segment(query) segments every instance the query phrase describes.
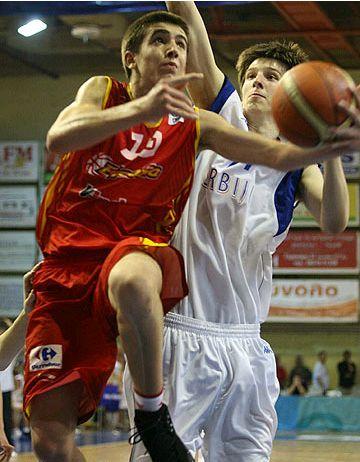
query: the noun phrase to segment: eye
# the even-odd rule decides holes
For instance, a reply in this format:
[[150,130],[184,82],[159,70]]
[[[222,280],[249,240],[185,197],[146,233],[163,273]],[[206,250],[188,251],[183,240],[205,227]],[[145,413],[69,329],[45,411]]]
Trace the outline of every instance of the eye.
[[277,74],[270,74],[268,77],[269,80],[275,80],[275,81],[279,80],[279,78]]
[[164,38],[160,36],[156,36],[153,40],[154,43],[164,44],[165,42]]
[[186,49],[186,43],[183,41],[178,41],[177,44],[180,48]]

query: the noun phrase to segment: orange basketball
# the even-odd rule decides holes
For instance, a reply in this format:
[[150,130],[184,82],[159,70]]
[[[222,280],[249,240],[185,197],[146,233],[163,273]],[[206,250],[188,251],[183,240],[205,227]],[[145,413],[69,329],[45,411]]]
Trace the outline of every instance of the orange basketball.
[[272,106],[273,116],[279,128],[280,134],[288,140],[301,146],[310,147],[330,138],[329,127],[339,126],[343,124],[350,124],[349,118],[336,104],[342,100],[356,104],[350,89],[355,89],[355,84],[347,72],[332,63],[317,61],[310,61],[293,67],[283,75],[273,95]]

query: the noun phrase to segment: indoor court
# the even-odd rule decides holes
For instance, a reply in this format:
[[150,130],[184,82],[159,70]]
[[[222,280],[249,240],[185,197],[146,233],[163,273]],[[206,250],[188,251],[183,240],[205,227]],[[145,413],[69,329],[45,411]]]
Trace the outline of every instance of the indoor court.
[[[197,172],[195,179],[201,178],[199,194],[199,207],[207,203],[215,212],[219,204],[230,204],[231,209],[226,205],[223,222],[220,213],[213,221],[211,213],[197,213],[193,215],[197,221],[205,217],[203,223],[216,231],[219,222],[224,231],[217,233],[221,245],[233,241],[235,251],[214,251],[214,262],[224,255],[229,262],[230,271],[224,271],[220,265],[200,264],[203,260],[195,253],[191,262],[198,265],[192,274],[209,274],[208,284],[191,284],[195,288],[206,288],[204,294],[214,294],[209,304],[199,291],[198,303],[204,305],[204,313],[209,315],[210,323],[225,325],[238,322],[259,327],[261,322],[261,336],[266,343],[259,348],[257,357],[272,358],[271,369],[271,380],[267,383],[268,374],[258,381],[261,398],[266,397],[266,391],[271,388],[276,394],[271,405],[273,431],[247,434],[261,436],[254,440],[254,452],[259,452],[262,442],[270,441],[275,433],[275,422],[279,422],[270,462],[360,462],[360,322],[359,311],[360,287],[360,152],[342,155],[341,159],[336,151],[337,171],[344,170],[344,175],[333,175],[332,178],[344,180],[344,196],[349,195],[349,220],[339,232],[322,232],[316,221],[299,197],[298,192],[303,170],[295,180],[291,175],[295,172],[288,169],[282,173],[283,179],[276,186],[269,166],[253,174],[258,165],[237,161],[232,161],[222,170],[215,161],[206,171],[207,176],[202,177]],[[0,1],[0,99],[1,103],[0,146],[0,321],[5,325],[1,332],[9,327],[21,312],[23,305],[23,275],[47,254],[37,242],[36,231],[41,201],[45,194],[44,211],[50,215],[49,204],[57,201],[54,191],[63,193],[63,189],[72,184],[56,173],[63,168],[72,174],[71,181],[79,180],[69,167],[71,159],[71,149],[63,153],[50,153],[46,143],[48,131],[60,112],[74,100],[78,88],[92,76],[108,76],[120,82],[127,80],[121,61],[121,42],[130,23],[153,10],[166,9],[165,2],[149,1],[104,2],[100,1],[62,2],[53,1],[31,2],[20,1],[16,2]],[[225,106],[229,97],[236,93],[232,87],[239,88],[239,71],[235,67],[240,53],[258,44],[263,45],[269,42],[289,41],[292,45],[297,44],[305,51],[311,61],[327,62],[345,71],[343,77],[349,85],[348,73],[360,92],[360,1],[200,1],[196,3],[205,24],[217,65],[223,74],[222,86],[217,98],[207,107],[216,112],[220,111],[219,101]],[[131,450],[126,432],[129,428],[123,385],[124,357],[121,353],[93,417],[86,423],[76,429],[75,438],[87,462],[128,462]],[[154,156],[158,148],[156,134],[145,143],[143,135],[133,132],[134,150],[116,148],[121,153],[98,153],[88,160],[84,169],[84,184],[78,187],[77,194],[73,194],[75,187],[70,192],[71,199],[82,201],[105,201],[102,210],[107,213],[127,200],[117,195],[110,199],[94,186],[110,179],[111,188],[115,180],[128,182],[144,180],[154,183],[150,166],[159,166],[155,162],[140,168],[128,169],[124,163],[123,150],[140,159]],[[0,381],[3,394],[7,393],[7,411],[4,415],[9,423],[8,430],[14,438],[15,452],[9,462],[34,462],[38,460],[32,451],[29,425],[22,415],[25,363],[24,354],[19,353],[16,359],[0,373]],[[249,130],[256,132],[263,122],[275,118],[274,108],[269,109],[275,83],[279,80],[285,70],[282,61],[277,57],[272,59],[271,66],[257,63],[254,68],[259,75],[258,90],[251,95],[249,90],[248,101],[254,101],[253,106],[249,104],[248,116],[243,110],[247,99],[242,96],[238,101],[239,114],[245,114]],[[48,348],[54,346],[61,348],[60,341],[45,341],[25,353],[39,348],[36,363],[31,373],[38,369],[61,369],[62,363],[51,362],[59,352]],[[245,414],[239,398],[247,394],[236,390],[235,401],[239,408],[234,407],[230,413],[221,400],[220,410],[224,410],[225,420],[229,421],[229,415],[245,415],[248,420],[258,415],[258,422],[269,422],[251,409]],[[241,317],[233,317],[235,301],[225,302],[226,294],[232,294],[224,274],[235,281],[234,275],[245,278],[235,287],[244,297],[233,297],[239,301]],[[278,104],[279,120],[290,126],[303,142],[304,130],[297,123],[303,121],[303,112],[299,111],[296,119],[284,116],[284,106]],[[193,392],[192,399],[201,404],[208,402],[215,409],[214,401],[199,398],[200,391],[206,390],[206,377],[199,368],[193,373],[187,373],[190,378],[196,377],[199,392]],[[69,335],[75,333],[80,341],[94,346],[94,354],[108,352],[98,347],[96,335],[82,336],[70,324]],[[202,239],[199,232],[199,246],[193,245],[194,240],[185,238],[187,249],[200,249],[204,255],[211,254],[213,246]],[[31,18],[41,18],[39,30],[28,35],[19,32]],[[256,104],[268,110],[268,118],[260,118],[259,126],[250,123],[252,110],[256,116]],[[168,109],[163,119],[169,118],[169,125],[183,124],[185,118],[176,114],[176,110]],[[279,141],[292,139],[277,130],[267,130],[268,138]],[[262,303],[265,307],[264,316],[249,317],[250,321],[241,315],[248,311],[252,314]],[[300,91],[296,98],[311,116],[313,110]],[[211,432],[212,442],[219,438],[222,446],[227,442],[224,432]],[[230,322],[225,315],[214,320],[210,314],[212,300],[214,300],[214,312],[222,314],[228,309]],[[9,389],[4,389],[1,376],[7,372],[11,376]],[[326,160],[318,167],[325,173],[324,178],[332,177],[327,174],[331,161]],[[327,380],[315,383],[314,373],[316,366]],[[342,213],[334,213],[334,201],[328,199],[327,208],[338,218]],[[262,230],[268,222],[276,227],[273,233],[270,227],[266,237]],[[108,88],[102,102],[102,110],[112,109],[104,104],[111,92]],[[129,84],[128,89],[128,103],[137,94]],[[239,445],[234,451],[232,460],[237,459],[244,446]],[[255,77],[246,71],[241,86]],[[169,209],[160,228],[167,228],[166,221],[172,217]],[[341,375],[349,374],[349,369],[352,374],[344,386]],[[240,230],[231,228],[226,221],[231,219],[230,224],[238,222]],[[241,272],[236,265],[242,258],[246,261]],[[310,93],[320,100],[319,86]],[[149,129],[156,129],[158,124],[143,123]],[[242,367],[241,361],[234,361],[236,372]],[[194,415],[192,406],[189,411],[183,413],[187,418]],[[92,369],[97,371],[99,362],[91,361]],[[250,225],[241,228],[243,215]],[[219,396],[228,398],[225,385]],[[179,361],[187,370],[191,361]],[[357,93],[344,86],[351,98]],[[195,426],[197,432],[202,428],[211,428],[204,424]],[[329,104],[333,110],[336,97],[329,99]],[[283,227],[282,221],[292,217],[292,221]],[[225,357],[230,358],[234,350],[228,349]],[[246,234],[254,223],[254,234]],[[244,442],[243,433],[241,440],[237,437],[230,441]],[[261,57],[248,63],[253,65],[255,61],[269,59]],[[122,160],[115,163],[112,158],[116,155]],[[312,191],[311,195],[305,195],[302,199],[312,197],[317,195]],[[277,421],[273,410],[276,398]],[[149,215],[153,221],[158,219],[155,213]],[[44,218],[39,228],[46,230]],[[257,282],[248,285],[246,277]],[[155,42],[162,44],[163,38],[159,36]],[[102,224],[96,214],[95,225]],[[355,124],[360,131],[360,116]],[[212,462],[227,462],[226,457]],[[164,381],[164,386],[160,390],[174,382]],[[256,201],[249,200],[252,196],[256,191]],[[53,433],[46,426],[46,432],[53,437]],[[261,411],[269,408],[260,403]],[[175,63],[164,63],[172,69]],[[312,204],[315,211],[324,210]],[[74,228],[78,217],[72,217]],[[243,250],[243,256],[239,257],[238,249]],[[177,145],[175,137],[169,144]],[[338,191],[329,187],[328,179],[328,192]],[[88,206],[93,218],[96,213]],[[267,444],[266,451],[270,452],[271,444]],[[280,397],[276,396],[280,382]],[[253,270],[256,275],[256,279],[251,279]],[[206,226],[199,226],[199,230],[206,230]],[[76,248],[81,248],[81,243],[76,242]],[[60,449],[73,446],[59,445]],[[262,115],[267,111],[262,109],[258,113]],[[197,53],[198,58],[208,55]],[[78,351],[70,353],[76,358]],[[79,217],[91,214],[78,213]],[[286,101],[290,98],[284,90]],[[176,363],[171,356],[171,366]],[[273,128],[272,123],[263,126]],[[265,205],[268,198],[271,207]],[[161,401],[161,393],[155,398]],[[311,133],[317,131],[309,126]],[[228,90],[228,81],[233,92]],[[61,157],[64,162],[58,167]],[[41,424],[50,420],[41,419]],[[253,381],[249,389],[253,392]],[[0,462],[4,459],[0,451]],[[88,177],[95,183],[88,183]],[[285,213],[286,206],[291,213]],[[1,360],[1,343],[0,339],[0,364]],[[56,431],[56,438],[62,433]],[[161,452],[164,445],[161,438]],[[152,108],[158,106],[156,100]],[[340,198],[342,194],[332,194]],[[192,226],[188,226],[189,236]],[[152,331],[162,334],[162,330]],[[203,273],[197,270],[206,268]],[[214,414],[209,412],[210,420]],[[277,247],[286,236],[286,240]],[[62,405],[62,393],[59,399]],[[324,84],[324,91],[329,89]],[[49,379],[56,379],[49,374]],[[280,213],[281,206],[285,211]],[[224,94],[229,91],[223,101]],[[334,181],[335,185],[342,181]],[[176,204],[180,196],[172,204]],[[89,316],[92,324],[94,319]],[[128,353],[129,364],[131,357]]]
[[[292,441],[276,440],[274,446],[271,462],[312,462],[315,460],[318,462],[359,462],[360,442],[355,443],[351,442],[324,442]],[[88,462],[127,462],[130,451],[127,442],[111,444],[88,446],[82,448],[83,452],[86,457]],[[16,456],[11,460],[22,462],[32,462],[37,460],[33,455],[27,453]]]

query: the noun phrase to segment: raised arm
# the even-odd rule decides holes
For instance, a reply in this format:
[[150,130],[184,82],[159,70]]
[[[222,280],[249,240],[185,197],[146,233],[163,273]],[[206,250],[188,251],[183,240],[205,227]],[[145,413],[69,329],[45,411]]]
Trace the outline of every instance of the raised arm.
[[[343,141],[328,143],[312,149],[303,149],[291,144],[284,144],[264,137],[253,132],[246,132],[236,128],[226,122],[221,116],[205,110],[200,110],[200,123],[201,131],[200,140],[201,148],[209,148],[229,159],[238,162],[264,165],[276,169],[284,171],[289,171],[306,166],[334,158],[349,152],[354,152],[360,149],[360,137],[346,136]],[[341,129],[338,133],[342,133]]]
[[194,1],[166,1],[168,10],[182,17],[189,26],[190,37],[188,55],[188,63],[187,68],[189,72],[200,72],[204,74],[204,79],[201,81],[190,82],[189,89],[192,97],[196,105],[201,108],[209,109],[221,89],[224,79],[224,74],[218,67],[215,60],[207,32],[201,16]]
[[199,78],[198,74],[187,74],[187,75],[161,81],[146,95],[124,104],[103,110],[104,97],[110,81],[108,77],[101,76],[93,77],[83,84],[80,88],[74,102],[64,109],[59,115],[57,119],[48,132],[46,144],[49,151],[56,154],[62,154],[70,151],[87,148],[95,145],[114,135],[118,132],[129,128],[140,123],[156,121],[166,114],[170,112],[186,118],[197,118],[196,114],[193,109],[190,101],[184,93],[183,88],[193,79]]
[[318,223],[321,229],[328,232],[335,233],[343,231],[347,225],[349,217],[349,198],[348,189],[340,158],[335,158],[324,163],[324,175],[323,177],[318,167],[313,165],[305,169],[300,182],[299,199],[303,201],[305,205]]

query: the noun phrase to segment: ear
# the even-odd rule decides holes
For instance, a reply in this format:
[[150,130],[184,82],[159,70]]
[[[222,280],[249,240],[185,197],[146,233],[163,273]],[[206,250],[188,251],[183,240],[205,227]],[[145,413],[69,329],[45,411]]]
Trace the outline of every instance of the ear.
[[128,50],[128,51],[125,52],[125,57],[124,55],[125,60],[125,64],[127,68],[132,69],[134,69],[136,65],[136,55],[132,52]]

